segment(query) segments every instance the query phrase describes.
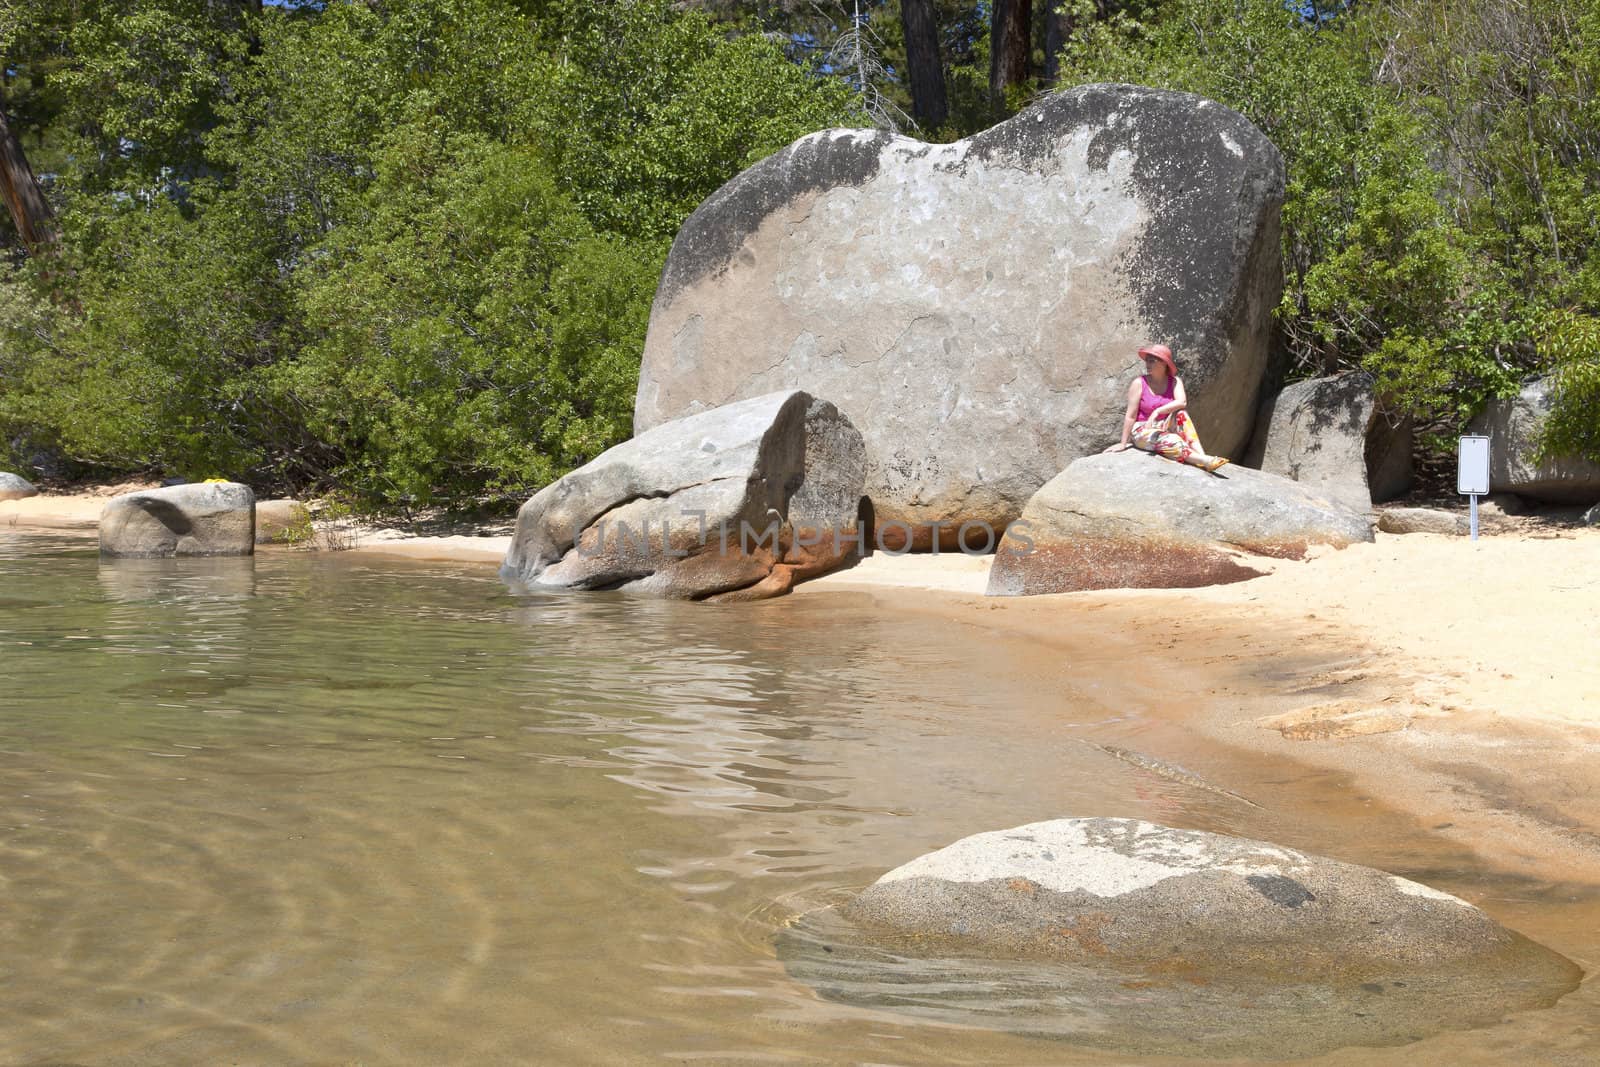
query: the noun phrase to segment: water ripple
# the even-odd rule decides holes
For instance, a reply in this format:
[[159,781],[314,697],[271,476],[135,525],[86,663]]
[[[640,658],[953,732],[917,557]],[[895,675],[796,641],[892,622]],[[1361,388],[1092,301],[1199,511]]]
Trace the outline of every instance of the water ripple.
[[619,595],[510,597],[488,570],[283,552],[244,560],[104,562],[77,538],[0,536],[0,942],[0,1062],[360,1064],[705,1062],[1070,1062],[1071,1050],[820,1000],[778,964],[772,938],[795,915],[831,905],[890,866],[970,832],[1061,814],[1142,815],[1199,826],[1259,817],[1229,802],[1106,760],[1074,738],[1146,744],[1140,718],[1087,697],[1066,662],[1005,645],[974,655],[972,633],[949,624],[885,616],[873,601],[845,596],[720,607],[631,600]]

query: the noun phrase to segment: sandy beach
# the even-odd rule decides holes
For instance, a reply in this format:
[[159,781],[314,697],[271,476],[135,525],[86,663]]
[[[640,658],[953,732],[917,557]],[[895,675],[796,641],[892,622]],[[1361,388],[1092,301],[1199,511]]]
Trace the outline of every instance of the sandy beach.
[[[974,627],[976,641],[1016,641],[1062,650],[1144,697],[1146,708],[1215,743],[1345,775],[1359,788],[1471,847],[1587,882],[1600,883],[1600,836],[1584,828],[1600,824],[1600,667],[1585,627],[1600,592],[1600,530],[1559,521],[1488,522],[1482,538],[1377,534],[1377,542],[1273,564],[1271,573],[1251,581],[1199,589],[1098,591],[1023,598],[984,597],[990,558],[951,553],[892,556],[880,553],[796,589],[795,598],[868,593],[891,613],[930,614]],[[473,529],[356,528],[344,532],[355,553],[496,566],[509,546],[509,524]],[[143,486],[121,485],[0,503],[0,529],[67,529],[89,535],[108,496]],[[1182,751],[1151,753],[1181,763]],[[307,550],[266,546],[266,552]]]

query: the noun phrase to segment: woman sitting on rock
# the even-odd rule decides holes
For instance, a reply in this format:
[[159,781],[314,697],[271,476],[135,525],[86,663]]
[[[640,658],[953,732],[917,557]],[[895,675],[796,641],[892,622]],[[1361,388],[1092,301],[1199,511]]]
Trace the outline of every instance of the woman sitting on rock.
[[1145,373],[1130,384],[1120,443],[1107,447],[1106,452],[1120,452],[1132,446],[1212,472],[1230,461],[1225,458],[1208,456],[1203,449],[1192,420],[1188,415],[1186,394],[1169,348],[1159,343],[1140,347],[1138,354],[1144,359]]

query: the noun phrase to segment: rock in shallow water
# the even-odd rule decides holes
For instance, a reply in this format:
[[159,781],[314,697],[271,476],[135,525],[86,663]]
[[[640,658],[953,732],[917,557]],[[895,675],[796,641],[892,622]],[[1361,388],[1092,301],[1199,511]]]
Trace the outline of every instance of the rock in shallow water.
[[113,498],[103,509],[99,521],[100,554],[115,557],[238,556],[254,553],[255,501],[253,491],[243,484],[221,482],[180,485],[125,494]]
[[276,499],[257,502],[255,539],[257,544],[281,544],[308,541],[312,533],[312,521],[310,512],[306,505],[294,499]]
[[659,426],[615,447],[534,495],[519,511],[516,530],[501,573],[509,580],[548,588],[619,589],[679,599],[751,599],[782,594],[792,582],[829,570],[860,547],[855,533],[864,473],[862,438],[832,404],[799,391],[785,391],[731,404]]
[[1057,1036],[1124,1051],[1205,1055],[1311,1055],[1350,1044],[1398,1044],[1434,1031],[1490,1024],[1511,1011],[1546,1006],[1577,986],[1581,973],[1570,961],[1504,928],[1466,901],[1393,875],[1260,842],[1121,819],[1063,819],[972,836],[893,870],[848,903],[803,916],[779,936],[779,952],[791,972],[838,1000],[910,1010],[942,1019]]

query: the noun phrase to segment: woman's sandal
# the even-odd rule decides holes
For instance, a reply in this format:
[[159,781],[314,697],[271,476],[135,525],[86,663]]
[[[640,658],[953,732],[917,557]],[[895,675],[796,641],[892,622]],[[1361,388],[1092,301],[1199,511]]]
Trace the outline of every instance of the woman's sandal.
[[1202,465],[1201,469],[1209,473],[1213,473],[1230,462],[1228,458],[1216,457]]

